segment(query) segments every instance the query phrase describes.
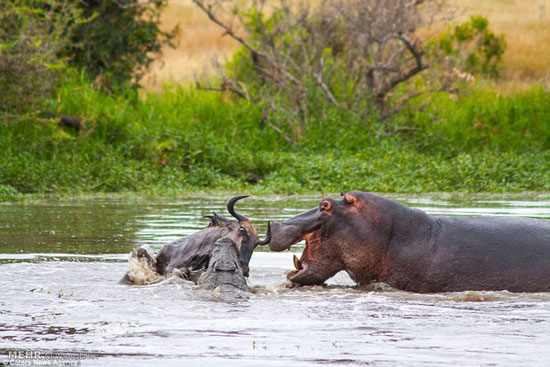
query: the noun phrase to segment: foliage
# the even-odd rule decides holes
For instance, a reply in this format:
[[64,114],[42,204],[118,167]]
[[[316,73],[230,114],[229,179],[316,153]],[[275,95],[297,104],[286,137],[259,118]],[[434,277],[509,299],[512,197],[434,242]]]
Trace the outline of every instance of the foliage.
[[488,27],[489,23],[486,17],[478,16],[471,16],[470,21],[455,26],[440,35],[438,42],[439,49],[442,50],[444,55],[451,58],[463,69],[468,73],[496,78],[499,74],[499,67],[501,63],[503,55],[506,49],[506,43],[503,35],[497,36]]
[[[416,36],[420,30],[440,15],[442,3],[438,0],[422,1],[398,0],[354,0],[322,1],[317,4],[293,5],[284,1],[268,15],[263,0],[254,1],[249,9],[227,9],[227,1],[207,0],[193,0],[209,17],[243,46],[228,66],[226,72],[220,67],[221,84],[219,88],[202,82],[197,85],[202,89],[232,92],[242,97],[254,100],[264,106],[263,123],[277,131],[288,141],[294,143],[301,141],[305,129],[317,129],[315,122],[326,118],[327,113],[335,108],[348,111],[366,124],[378,118],[386,123],[378,133],[393,133],[391,118],[421,96],[436,92],[455,92],[470,76],[456,68],[463,63],[468,72],[496,73],[505,45],[502,37],[497,37],[489,30],[486,18],[477,17],[440,37],[437,45]],[[232,26],[236,21],[226,19],[229,10],[233,11],[241,22],[239,27]]]
[[121,88],[138,82],[146,67],[172,35],[159,29],[160,2],[156,1],[153,5],[139,3],[135,0],[107,0],[70,2],[62,0],[11,0],[0,3],[0,112],[2,120],[17,120],[26,115],[39,115],[44,100],[50,97],[56,84],[67,71],[67,62],[85,70],[99,85],[110,88]]
[[50,95],[65,65],[64,59],[58,57],[58,53],[67,46],[68,40],[67,35],[70,31],[72,25],[79,24],[79,16],[76,8],[66,2],[62,3],[50,2],[49,4],[38,0],[14,0],[0,3],[0,101],[0,112],[4,113],[4,118],[29,112],[46,97]]
[[[308,3],[297,6],[284,1],[267,16],[264,0],[253,1],[250,9],[237,8],[235,18],[242,23],[237,27],[231,26],[235,21],[224,19],[224,14],[228,12],[224,1],[193,0],[195,4],[244,47],[230,65],[228,74],[221,72],[222,82],[219,90],[233,92],[242,97],[251,98],[264,106],[266,110],[264,121],[285,136],[286,141],[299,142],[305,129],[314,127],[313,121],[326,117],[326,113],[333,107],[352,112],[367,124],[372,118],[381,117],[385,122],[411,99],[434,90],[449,90],[453,81],[433,73],[427,75],[417,82],[421,74],[430,67],[424,58],[424,43],[415,33],[438,12],[441,2],[437,0],[421,1],[399,0],[356,0],[322,1],[314,5]],[[207,89],[217,89],[209,85],[200,87]],[[240,36],[239,28],[245,29]]]
[[439,118],[436,124],[421,118],[416,118],[417,127],[427,136],[439,137],[427,144],[441,145],[459,151],[475,151],[481,148],[498,151],[545,151],[550,150],[550,97],[541,87],[510,97],[504,97],[493,91],[486,88],[480,88],[467,95],[454,100],[441,96],[432,106],[432,112],[438,114]]
[[123,87],[137,84],[154,58],[160,54],[162,46],[170,41],[173,33],[160,30],[160,12],[163,1],[141,3],[137,0],[83,0],[78,2],[78,6],[87,22],[80,24],[71,35],[72,44],[62,53],[70,59],[70,64],[76,67],[85,69],[90,77],[99,85],[110,89]]
[[0,184],[0,202],[7,201],[14,201],[18,199],[20,195],[16,189],[8,185],[4,185]]
[[280,139],[276,131],[258,125],[263,113],[262,107],[244,100],[236,103],[205,92],[169,88],[162,94],[150,94],[142,101],[132,89],[123,95],[110,96],[88,86],[86,80],[74,79],[59,89],[59,98],[49,100],[49,109],[59,109],[66,114],[85,117],[84,129],[80,132],[29,119],[8,126],[0,125],[0,185],[9,198],[18,193],[50,193],[111,192],[128,191],[173,194],[191,190],[219,189],[262,193],[335,192],[351,189],[387,192],[460,191],[466,192],[545,191],[550,190],[550,132],[547,122],[550,118],[550,96],[538,88],[514,97],[503,97],[483,89],[455,100],[442,95],[431,95],[430,103],[440,116],[435,124],[423,114],[410,113],[403,123],[415,128],[390,136],[376,136],[382,122],[374,120],[367,127],[350,112],[332,108],[314,129],[305,132],[300,146],[290,146]]

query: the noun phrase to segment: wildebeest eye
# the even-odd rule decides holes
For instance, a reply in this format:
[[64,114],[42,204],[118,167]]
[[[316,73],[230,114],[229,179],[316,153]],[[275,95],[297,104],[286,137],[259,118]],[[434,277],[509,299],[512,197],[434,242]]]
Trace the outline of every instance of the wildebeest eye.
[[239,230],[239,235],[242,236],[246,236],[247,234],[247,232],[245,228],[244,227],[240,227]]

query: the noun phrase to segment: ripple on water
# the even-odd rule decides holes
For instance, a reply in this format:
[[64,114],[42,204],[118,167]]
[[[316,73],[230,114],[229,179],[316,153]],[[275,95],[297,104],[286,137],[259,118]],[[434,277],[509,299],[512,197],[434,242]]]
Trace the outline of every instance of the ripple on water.
[[[11,205],[0,212],[0,246],[6,253],[0,254],[0,356],[9,350],[66,351],[78,350],[98,353],[101,358],[87,360],[82,365],[114,365],[129,366],[158,364],[169,365],[264,365],[268,366],[359,365],[494,365],[505,366],[550,364],[550,356],[545,352],[550,342],[550,293],[522,294],[503,292],[459,292],[436,294],[416,294],[395,290],[380,284],[366,289],[358,289],[344,272],[337,274],[326,287],[287,288],[284,272],[292,268],[292,253],[256,253],[252,258],[250,283],[254,291],[246,301],[233,303],[221,302],[193,290],[192,285],[173,279],[146,286],[122,286],[117,283],[127,269],[127,254],[135,245],[148,244],[158,247],[170,240],[203,228],[206,224],[200,217],[213,211],[224,213],[225,200],[189,199],[175,201],[146,199],[132,203],[111,201],[50,205]],[[550,218],[550,202],[519,199],[469,199],[467,207],[447,197],[442,199],[401,199],[415,206],[422,206],[433,214],[463,215],[467,213],[517,215]],[[239,209],[264,230],[267,218],[281,220],[318,205],[319,197],[247,201],[239,202]]]

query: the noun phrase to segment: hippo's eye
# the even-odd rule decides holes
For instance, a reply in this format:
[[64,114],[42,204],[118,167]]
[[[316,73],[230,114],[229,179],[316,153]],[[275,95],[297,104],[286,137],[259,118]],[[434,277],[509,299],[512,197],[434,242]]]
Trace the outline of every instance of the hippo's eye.
[[320,205],[321,209],[321,210],[325,210],[326,211],[330,210],[331,206],[330,202],[328,201],[322,201]]

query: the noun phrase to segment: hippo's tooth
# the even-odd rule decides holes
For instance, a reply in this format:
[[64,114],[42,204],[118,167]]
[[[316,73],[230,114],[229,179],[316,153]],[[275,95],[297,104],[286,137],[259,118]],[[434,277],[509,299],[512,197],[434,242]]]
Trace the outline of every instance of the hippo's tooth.
[[296,255],[294,255],[293,259],[295,268],[298,270],[301,270],[302,269],[302,265],[300,260],[298,259]]

